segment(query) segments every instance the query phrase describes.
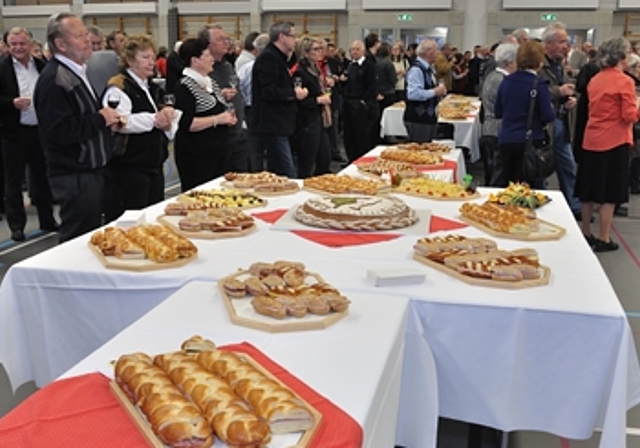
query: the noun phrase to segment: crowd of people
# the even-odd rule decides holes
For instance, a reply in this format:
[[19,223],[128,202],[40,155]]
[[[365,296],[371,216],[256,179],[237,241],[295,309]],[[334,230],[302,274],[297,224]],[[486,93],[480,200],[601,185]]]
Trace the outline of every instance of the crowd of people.
[[[58,231],[61,243],[115,219],[128,209],[140,209],[163,199],[163,164],[168,156],[168,142],[174,140],[175,160],[183,192],[230,171],[269,171],[296,179],[329,172],[332,161],[348,164],[380,143],[380,118],[385,108],[401,101],[405,102],[404,122],[410,141],[429,142],[438,136],[438,103],[449,92],[482,98],[480,147],[484,166],[484,185],[503,187],[512,181],[526,181],[536,188],[545,188],[545,178],[526,178],[523,166],[526,139],[530,136],[534,146],[552,144],[560,189],[582,227],[586,239],[597,252],[618,249],[609,236],[612,214],[624,214],[629,193],[640,193],[640,151],[634,147],[640,136],[636,98],[640,61],[629,42],[619,37],[603,43],[597,51],[588,41],[579,49],[570,47],[565,25],[551,23],[538,39],[530,39],[522,28],[490,47],[478,45],[464,54],[448,42],[440,46],[430,38],[404,48],[403,42],[386,43],[373,33],[351,43],[347,54],[331,42],[310,35],[298,36],[293,22],[275,22],[266,33],[250,32],[242,43],[233,41],[220,25],[205,25],[196,36],[177,43],[172,50],[157,47],[151,36],[114,31],[106,36],[95,26],[86,27],[80,18],[70,13],[59,13],[48,19],[46,44],[39,44],[26,28],[15,27],[5,33],[3,51],[9,56],[0,58],[0,112],[4,209],[14,241],[24,241],[25,214],[21,195],[28,166],[30,196],[37,208],[40,227],[46,231]],[[600,213],[599,237],[590,232],[593,211]],[[60,204],[60,224],[53,218],[52,203]],[[338,143],[342,132],[345,154]]]

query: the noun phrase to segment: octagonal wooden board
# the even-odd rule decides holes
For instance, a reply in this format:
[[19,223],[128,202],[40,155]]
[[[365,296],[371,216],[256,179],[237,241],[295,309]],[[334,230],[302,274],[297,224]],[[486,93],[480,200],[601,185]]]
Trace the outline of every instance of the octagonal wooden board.
[[181,258],[173,262],[163,263],[156,262],[146,258],[144,259],[121,259],[114,256],[105,256],[100,249],[89,242],[88,244],[89,248],[106,268],[110,269],[141,272],[177,268],[184,266],[197,258],[197,254],[191,257]]
[[248,227],[239,231],[212,232],[208,230],[196,231],[186,231],[179,228],[179,221],[185,218],[185,216],[179,215],[160,215],[157,219],[158,222],[171,228],[175,233],[187,238],[200,239],[220,239],[242,237],[252,233],[257,229],[255,223]]
[[[238,279],[242,280],[250,275],[248,271],[244,270],[218,280],[218,288],[232,323],[238,325],[273,333],[302,331],[313,330],[320,330],[328,327],[339,321],[348,315],[348,309],[342,312],[331,312],[325,315],[316,315],[309,313],[303,317],[299,318],[287,315],[284,319],[278,319],[262,315],[256,312],[250,302],[253,296],[249,295],[243,298],[234,298],[229,296],[224,289],[223,285],[226,280],[231,279]],[[309,284],[325,282],[318,274],[312,273],[307,273]]]
[[560,240],[565,234],[567,230],[562,227],[557,225],[540,219],[537,219],[539,223],[539,229],[538,231],[527,234],[508,233],[500,232],[475,221],[467,218],[461,215],[458,219],[479,229],[490,235],[501,238],[523,241],[547,241]]
[[551,272],[550,268],[542,265],[539,266],[541,277],[534,279],[515,281],[503,281],[488,279],[483,279],[464,275],[459,272],[444,265],[433,261],[421,255],[415,254],[412,257],[417,261],[457,279],[471,285],[481,286],[504,289],[520,289],[548,285],[550,280]]

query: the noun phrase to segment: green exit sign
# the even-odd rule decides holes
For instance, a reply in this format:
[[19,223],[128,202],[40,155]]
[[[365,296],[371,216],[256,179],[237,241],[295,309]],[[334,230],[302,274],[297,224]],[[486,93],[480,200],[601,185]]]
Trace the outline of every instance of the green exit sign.
[[541,15],[541,20],[544,21],[557,21],[558,17],[557,18],[557,14],[553,13],[544,13],[542,14]]
[[398,14],[397,17],[398,21],[412,21],[412,15],[410,14],[406,14]]

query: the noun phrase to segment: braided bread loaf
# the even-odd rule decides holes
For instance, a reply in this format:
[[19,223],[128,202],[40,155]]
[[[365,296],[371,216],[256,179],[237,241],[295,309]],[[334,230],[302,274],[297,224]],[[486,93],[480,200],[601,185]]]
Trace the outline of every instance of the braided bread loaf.
[[211,446],[213,442],[212,432],[207,422],[193,403],[189,401],[171,381],[165,372],[154,364],[149,356],[140,353],[125,355],[118,360],[115,370],[116,381],[125,392],[133,403],[138,405],[145,415],[153,430],[163,443],[173,447],[205,448]]
[[304,404],[291,391],[272,380],[234,353],[215,350],[203,352],[197,355],[198,361],[207,369],[224,378],[238,395],[249,403],[260,417],[266,419],[273,434],[282,434],[290,432],[304,431],[311,428],[314,423],[314,418]]
[[206,369],[191,356],[183,353],[174,353],[155,356],[154,362],[157,366],[161,367],[190,399],[198,406],[213,429],[217,437],[230,447],[257,448],[264,446],[270,441],[270,433],[268,425],[251,412],[247,404],[235,394],[227,382],[217,377]]

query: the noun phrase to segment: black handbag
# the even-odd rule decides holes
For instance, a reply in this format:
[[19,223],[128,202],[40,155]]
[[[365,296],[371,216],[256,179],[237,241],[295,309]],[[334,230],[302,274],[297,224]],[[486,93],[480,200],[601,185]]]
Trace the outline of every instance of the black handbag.
[[532,89],[530,93],[530,102],[529,106],[527,127],[522,169],[524,178],[530,182],[539,179],[543,179],[549,177],[555,170],[555,162],[553,149],[551,139],[547,138],[542,146],[535,147],[532,137],[532,125],[533,115],[538,89],[537,90],[539,77],[536,75]]

